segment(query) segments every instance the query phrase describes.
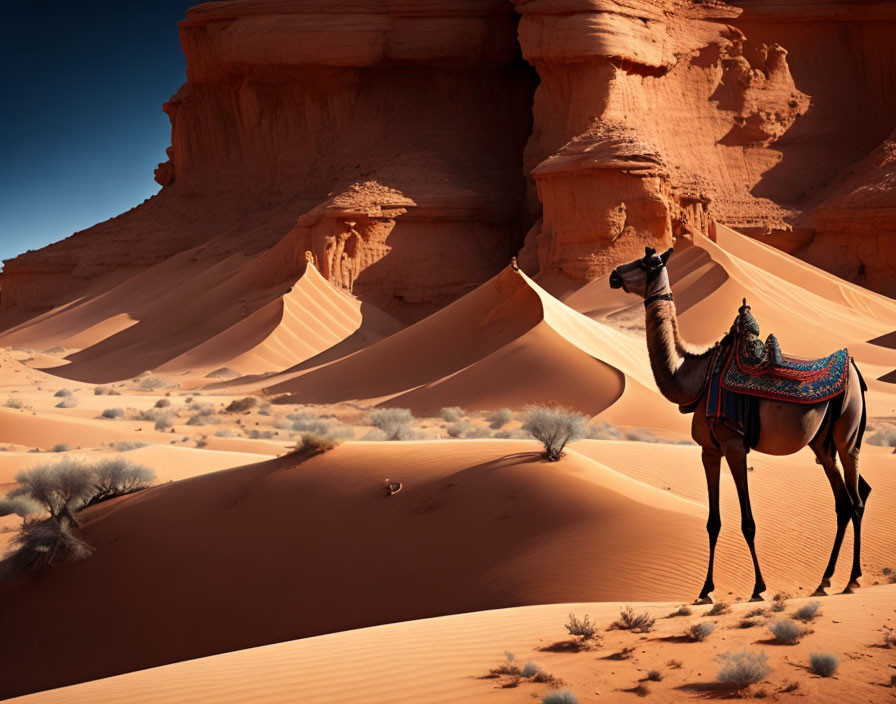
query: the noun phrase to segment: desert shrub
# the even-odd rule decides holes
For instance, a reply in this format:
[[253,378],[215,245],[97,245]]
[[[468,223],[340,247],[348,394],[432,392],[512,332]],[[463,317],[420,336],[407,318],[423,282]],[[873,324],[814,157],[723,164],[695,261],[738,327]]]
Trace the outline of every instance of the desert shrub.
[[220,419],[216,416],[208,414],[196,413],[188,418],[185,425],[192,426],[198,426],[213,425],[219,423]]
[[124,410],[118,406],[113,408],[108,408],[103,410],[101,414],[101,418],[112,419],[116,419],[124,417]]
[[491,434],[489,430],[484,428],[475,426],[471,426],[464,434],[463,437],[466,439],[478,439],[491,437]]
[[292,429],[293,424],[288,420],[284,418],[276,418],[270,423],[274,428],[283,430]]
[[884,634],[883,639],[883,643],[884,647],[891,648],[896,647],[896,629],[890,628],[886,628]]
[[256,429],[250,430],[249,437],[251,439],[272,439],[273,435],[273,431],[263,431]]
[[66,457],[52,464],[41,465],[19,472],[15,478],[21,486],[9,494],[26,496],[38,503],[58,522],[65,520],[73,524],[78,525],[73,514],[90,499],[94,492],[94,477],[90,469],[82,462]]
[[777,641],[786,644],[796,644],[805,634],[805,629],[791,619],[782,619],[772,623],[768,626]]
[[763,607],[757,607],[752,609],[745,614],[745,618],[751,618],[758,617],[766,615],[766,609]]
[[622,438],[622,432],[615,426],[608,422],[602,421],[595,421],[586,428],[586,439],[605,439],[614,440]]
[[716,616],[726,614],[730,612],[730,606],[725,602],[721,601],[713,604],[709,611],[707,613],[708,616]]
[[467,414],[461,407],[445,407],[440,410],[439,415],[443,420],[449,423],[457,423]]
[[133,463],[126,459],[116,457],[101,460],[92,467],[94,488],[94,495],[87,501],[88,505],[92,505],[108,499],[132,493],[150,487],[155,479],[155,472],[150,468]]
[[597,627],[595,623],[591,621],[587,613],[583,619],[578,619],[574,613],[569,613],[569,621],[565,626],[570,635],[581,638],[586,641],[595,638]]
[[154,405],[155,408],[165,408],[171,406],[170,400],[166,398],[159,398]]
[[793,618],[805,622],[812,621],[819,613],[819,609],[821,605],[819,601],[812,601],[804,604],[793,614]]
[[691,625],[687,632],[688,637],[693,641],[702,642],[715,631],[715,624],[710,621],[705,621]]
[[656,669],[648,671],[645,679],[652,681],[662,681],[662,673]]
[[235,433],[229,430],[223,430],[215,431],[214,435],[217,437],[221,437],[225,438],[236,437]]
[[769,608],[770,611],[774,613],[779,613],[783,612],[786,608],[786,603],[787,599],[786,595],[780,594],[781,593],[774,595],[772,603]]
[[830,677],[834,675],[840,663],[840,658],[832,654],[820,652],[814,652],[810,654],[810,667],[813,672],[823,677]]
[[10,542],[12,551],[0,564],[0,572],[5,576],[10,576],[34,569],[38,569],[55,563],[76,561],[87,557],[93,552],[93,548],[82,540],[71,534],[67,527],[61,525],[53,519],[26,519],[18,533]]
[[267,402],[264,402],[259,406],[258,411],[259,415],[268,416],[272,415],[271,403]]
[[73,408],[78,405],[78,401],[73,397],[63,398],[64,399],[55,405],[56,408]]
[[758,626],[759,622],[753,619],[749,618],[745,618],[738,622],[738,628],[745,629],[752,628]]
[[129,441],[124,440],[120,441],[116,441],[109,443],[110,448],[118,452],[125,452],[144,447],[148,444],[137,441]]
[[0,500],[0,517],[14,514],[24,518],[28,516],[42,512],[42,507],[32,499],[24,495],[20,495]]
[[54,393],[54,397],[62,398],[71,397],[72,395],[72,391],[66,388],[62,388]]
[[448,436],[452,438],[460,438],[472,427],[471,424],[466,421],[461,421],[450,424],[446,429]]
[[176,416],[175,412],[170,409],[153,409],[141,411],[139,415],[139,420],[152,421],[154,424],[154,429],[158,431],[162,431],[172,427],[174,420]]
[[65,443],[58,443],[51,447],[50,452],[57,453],[67,452],[72,449],[71,446]]
[[23,402],[19,399],[11,397],[5,401],[5,407],[13,409],[22,409],[24,406]]
[[637,632],[649,632],[652,628],[655,622],[655,617],[650,616],[649,612],[643,612],[636,615],[631,606],[625,606],[620,613],[620,619],[615,622],[612,627],[617,629],[630,630]]
[[361,440],[366,441],[373,441],[377,442],[382,441],[387,441],[388,438],[385,432],[377,428],[373,428],[368,431],[362,436]]
[[232,401],[225,409],[225,412],[230,413],[242,413],[247,412],[256,406],[257,402],[255,398],[249,397],[244,397],[244,398]]
[[557,461],[561,458],[565,446],[570,442],[580,439],[584,436],[587,419],[580,413],[558,406],[530,406],[527,412],[526,418],[522,428],[543,444],[545,451],[543,456],[550,461]]
[[302,435],[299,443],[292,449],[292,453],[313,455],[322,454],[333,449],[340,443],[339,439],[328,436],[322,436],[309,433]]
[[866,442],[872,445],[891,447],[896,447],[896,428],[890,427],[886,427],[876,432],[871,434],[866,437]]
[[208,443],[207,442],[207,435],[202,435],[196,439],[195,443],[195,447],[200,448],[206,447]]
[[530,678],[536,675],[540,670],[540,669],[537,665],[530,661],[525,664],[520,673],[524,678]]
[[677,617],[688,616],[692,615],[692,611],[687,605],[682,605],[676,610],[671,613],[668,617]]
[[161,378],[150,375],[144,377],[139,381],[138,388],[143,391],[152,391],[169,385]]
[[414,418],[410,410],[398,408],[384,408],[371,411],[368,420],[369,424],[385,433],[388,440],[392,441],[409,440],[417,436],[412,427]]
[[101,385],[94,387],[94,395],[105,395],[109,393],[109,388]]
[[562,690],[557,690],[547,693],[542,699],[542,704],[578,704],[578,699],[570,690],[566,689]]
[[502,408],[488,413],[486,417],[491,429],[496,430],[500,429],[514,418],[511,408]]
[[741,688],[760,681],[769,675],[771,670],[767,662],[767,655],[762,652],[728,652],[719,656],[721,667],[716,679],[720,682]]

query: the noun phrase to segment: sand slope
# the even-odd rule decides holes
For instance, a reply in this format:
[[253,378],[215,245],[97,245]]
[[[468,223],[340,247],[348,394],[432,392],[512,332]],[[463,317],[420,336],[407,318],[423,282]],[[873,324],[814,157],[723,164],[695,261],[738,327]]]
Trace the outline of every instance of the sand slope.
[[[590,319],[563,305],[522,272],[507,268],[483,285],[437,313],[379,343],[339,361],[267,387],[269,394],[288,392],[287,401],[320,403],[349,399],[412,408],[416,413],[434,415],[445,405],[458,405],[468,408],[522,407],[530,403],[561,402],[593,416],[616,404],[622,409],[613,418],[619,422],[632,422],[641,400],[658,398],[642,341]],[[684,422],[668,404],[652,403],[653,408],[645,414],[641,409],[641,423],[681,429]]]
[[[609,468],[610,461],[622,471],[636,463],[643,443],[597,443],[604,465],[573,450],[560,464],[545,464],[534,455],[535,444],[516,441],[444,441],[405,443],[352,443],[297,465],[291,457],[179,481],[92,509],[82,531],[98,551],[89,559],[4,588],[0,627],[17,649],[6,656],[8,671],[1,694],[12,695],[214,653],[367,625],[499,607],[580,600],[692,599],[701,586],[705,565],[705,509],[698,497],[657,488]],[[828,554],[834,531],[833,504],[823,477],[780,471],[775,458],[753,474],[760,550],[771,591],[814,588]],[[863,462],[874,491],[866,515],[865,566],[868,577],[896,561],[892,504],[896,497],[892,456],[870,455]],[[730,511],[732,489],[726,481],[716,579],[718,596],[730,599],[749,592],[752,574],[736,518]],[[702,479],[695,448],[664,448],[682,451],[663,454],[663,475],[675,488]],[[780,503],[768,501],[760,484],[776,488],[783,502],[800,490],[808,498],[783,518]],[[387,499],[380,492],[384,475],[404,482],[402,493]],[[78,649],[52,634],[80,632]],[[109,613],[127,613],[127,628]],[[39,642],[29,636],[36,628],[48,635]],[[51,673],[40,665],[48,657],[56,663]],[[772,559],[773,548],[793,559]],[[613,454],[616,445],[629,447],[628,454]],[[815,540],[804,540],[808,525]],[[87,619],[90,631],[77,630]]]
[[[890,701],[891,650],[875,647],[881,640],[881,625],[896,623],[892,607],[896,594],[896,586],[873,587],[856,595],[828,597],[810,635],[796,646],[784,647],[760,643],[769,635],[765,628],[737,629],[735,625],[755,604],[736,604],[731,614],[715,619],[717,631],[703,643],[676,642],[676,637],[699,618],[658,619],[655,631],[645,638],[623,631],[603,633],[604,644],[595,651],[579,653],[545,652],[540,649],[568,637],[564,628],[568,613],[589,614],[603,628],[618,617],[621,603],[570,603],[486,611],[367,628],[218,655],[46,692],[13,700],[25,704],[180,704],[199,701],[217,704],[283,704],[299,701],[315,704],[353,702],[366,704],[540,701],[549,686],[526,683],[511,689],[500,688],[501,681],[482,677],[503,660],[505,650],[515,653],[517,663],[530,660],[565,682],[583,704],[638,701],[631,690],[654,668],[663,673],[663,681],[647,683],[651,702],[679,702],[732,697],[731,693],[713,685],[718,666],[713,660],[721,652],[750,650],[766,652],[773,674],[752,691],[776,692],[774,701],[861,702]],[[803,671],[810,652],[820,651],[838,654],[844,660],[835,679],[823,679]],[[677,607],[675,603],[632,604],[661,618]],[[608,660],[609,655],[631,645],[638,646],[631,660]],[[790,694],[780,691],[796,680],[800,686]],[[786,613],[800,606],[804,600],[793,600]],[[666,663],[678,659],[683,665],[675,670]],[[694,613],[703,614],[710,607],[698,607]]]

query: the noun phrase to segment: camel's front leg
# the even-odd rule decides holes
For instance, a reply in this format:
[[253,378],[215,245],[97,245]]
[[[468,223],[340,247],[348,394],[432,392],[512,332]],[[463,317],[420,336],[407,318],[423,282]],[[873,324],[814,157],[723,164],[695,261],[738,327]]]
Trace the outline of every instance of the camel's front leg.
[[724,453],[737,489],[742,519],[741,527],[751,554],[755,575],[755,583],[751,601],[762,601],[761,594],[767,589],[762,577],[755,549],[754,543],[756,528],[751,508],[748,488],[746,452],[739,438],[725,445]]
[[709,515],[707,523],[707,529],[709,537],[709,559],[706,579],[699,596],[695,603],[712,603],[711,594],[714,590],[713,574],[715,549],[721,526],[719,503],[719,490],[721,453],[714,448],[704,448],[702,452],[702,459],[706,476],[709,504]]

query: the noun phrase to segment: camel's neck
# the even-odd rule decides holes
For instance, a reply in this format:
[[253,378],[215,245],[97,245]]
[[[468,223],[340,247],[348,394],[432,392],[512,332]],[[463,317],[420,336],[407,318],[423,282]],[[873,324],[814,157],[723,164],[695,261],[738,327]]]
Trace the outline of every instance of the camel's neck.
[[[680,404],[688,403],[698,395],[705,379],[709,360],[705,350],[694,350],[680,338],[674,302],[660,298],[646,304],[646,329],[649,357],[652,369],[658,388],[669,401]],[[653,281],[647,293],[646,299],[656,295],[671,294],[667,272],[663,269],[657,279]]]

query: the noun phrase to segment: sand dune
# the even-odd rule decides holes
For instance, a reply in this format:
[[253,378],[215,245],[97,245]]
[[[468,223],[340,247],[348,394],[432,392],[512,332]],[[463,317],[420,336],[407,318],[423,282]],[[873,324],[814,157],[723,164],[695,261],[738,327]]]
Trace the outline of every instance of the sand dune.
[[[503,660],[505,650],[515,654],[517,663],[532,661],[564,682],[582,704],[636,701],[633,689],[652,668],[662,672],[663,681],[646,683],[650,701],[669,703],[732,696],[713,684],[719,665],[712,660],[723,651],[760,650],[767,654],[773,672],[759,688],[775,694],[775,700],[796,702],[883,701],[892,668],[887,668],[890,651],[873,646],[881,640],[881,624],[893,624],[892,609],[896,585],[869,588],[857,595],[828,597],[811,635],[794,647],[756,645],[767,636],[764,628],[738,629],[735,624],[756,604],[737,604],[730,615],[712,619],[718,624],[716,633],[703,643],[676,642],[676,637],[710,607],[696,607],[694,618],[658,619],[655,631],[645,638],[621,630],[602,634],[604,643],[595,651],[579,653],[545,652],[540,648],[569,637],[563,627],[569,613],[588,614],[603,628],[618,617],[621,603],[569,603],[485,611],[367,628],[222,654],[128,674],[15,699],[16,704],[178,704],[201,701],[216,704],[281,704],[298,700],[311,704],[362,703],[366,704],[483,702],[490,703],[539,701],[549,686],[525,683],[516,688],[501,688],[502,681],[482,677]],[[837,678],[800,677],[811,652],[831,652],[845,659]],[[677,608],[677,603],[632,604],[660,617]],[[637,648],[630,660],[612,660],[607,657],[632,644]],[[792,692],[781,691],[798,678],[801,685]],[[667,664],[674,659],[683,664],[674,670]],[[788,612],[805,602],[793,600]]]
[[[684,486],[702,479],[694,448],[664,447],[663,463],[638,460],[658,448],[635,443],[582,443],[582,450],[601,457],[603,465],[574,450],[559,464],[542,463],[532,452],[536,444],[507,441],[448,441],[392,444],[353,443],[299,464],[291,457],[175,482],[89,510],[82,533],[98,550],[88,561],[59,567],[39,578],[4,587],[0,629],[20,647],[8,655],[2,694],[7,696],[214,653],[367,625],[499,607],[582,600],[692,599],[702,582],[706,549],[705,508],[690,496],[655,487],[609,467],[644,475],[638,464],[662,468],[670,486]],[[835,525],[829,489],[819,476],[808,482],[801,471],[778,471],[783,460],[772,458],[754,472],[760,555],[793,554],[793,560],[766,559],[771,591],[813,589],[829,551]],[[896,497],[891,456],[869,455],[863,466],[875,491],[866,516],[866,574],[896,562],[894,521],[888,509]],[[719,597],[749,594],[752,574],[736,519],[729,511],[732,489],[727,482],[716,578]],[[783,501],[791,500],[788,518],[758,485],[768,472]],[[87,618],[92,625],[74,652],[59,634],[73,632]],[[385,474],[406,484],[400,494],[387,499],[379,492]],[[791,501],[797,489],[806,497],[796,515]],[[24,636],[37,628],[47,636],[39,644]],[[127,629],[107,614],[128,613]],[[51,672],[39,665],[49,657],[56,664]],[[113,590],[95,590],[97,583],[115,585]],[[798,537],[813,525],[812,540]],[[46,603],[67,605],[47,613]],[[151,603],[153,608],[134,609],[134,603]],[[356,589],[364,581],[363,599]]]
[[458,405],[470,408],[522,407],[529,403],[556,401],[595,415],[613,405],[613,420],[630,423],[638,415],[641,423],[682,430],[685,424],[672,406],[655,402],[646,413],[637,406],[644,399],[659,399],[641,340],[589,319],[563,305],[522,272],[507,268],[471,293],[419,323],[349,357],[282,382],[271,384],[266,390],[272,394],[287,392],[289,402],[323,403],[348,399],[412,408],[417,413],[435,415],[441,406]]

